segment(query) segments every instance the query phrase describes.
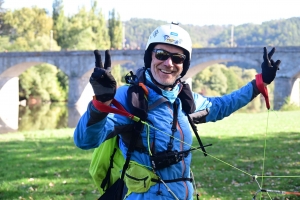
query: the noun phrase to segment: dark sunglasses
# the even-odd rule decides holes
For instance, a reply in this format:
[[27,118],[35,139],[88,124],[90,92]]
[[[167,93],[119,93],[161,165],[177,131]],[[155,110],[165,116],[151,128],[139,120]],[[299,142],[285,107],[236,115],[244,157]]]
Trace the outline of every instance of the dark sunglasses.
[[172,61],[172,62],[176,64],[182,64],[184,61],[186,57],[184,54],[176,53],[171,53],[165,50],[159,49],[153,49],[154,54],[155,52],[155,57],[159,60],[164,61],[168,59],[170,56]]

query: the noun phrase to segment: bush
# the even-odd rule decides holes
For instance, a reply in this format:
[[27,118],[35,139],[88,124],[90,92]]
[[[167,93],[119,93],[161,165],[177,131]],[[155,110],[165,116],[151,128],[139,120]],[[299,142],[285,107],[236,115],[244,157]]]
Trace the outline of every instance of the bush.
[[292,102],[291,101],[290,97],[287,97],[285,100],[285,101],[284,105],[279,109],[282,111],[293,111],[300,110],[300,107],[294,103]]

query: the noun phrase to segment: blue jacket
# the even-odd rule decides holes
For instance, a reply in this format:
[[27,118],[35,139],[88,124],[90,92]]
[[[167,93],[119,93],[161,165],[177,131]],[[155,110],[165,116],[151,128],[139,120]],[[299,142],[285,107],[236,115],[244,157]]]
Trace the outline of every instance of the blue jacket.
[[[175,96],[168,96],[167,99],[148,111],[148,115],[147,122],[156,128],[150,128],[150,144],[155,144],[154,148],[156,152],[160,152],[165,151],[170,140],[171,129],[173,120],[173,106],[172,101],[178,102],[178,119],[177,130],[174,136],[176,138],[173,142],[173,150],[181,151],[190,149],[192,144],[193,137],[186,114],[182,109],[182,105],[180,99],[176,98],[177,92]],[[114,131],[114,127],[121,126],[133,123],[130,119],[116,114],[111,113],[107,115],[100,112],[90,103],[87,110],[82,116],[74,132],[74,142],[79,148],[86,149],[96,148]],[[193,117],[197,118],[197,114],[204,110],[209,110],[208,114],[205,118],[205,122],[212,122],[223,119],[235,111],[249,103],[258,93],[254,80],[238,90],[226,95],[219,97],[205,97],[197,93],[193,93],[196,109]],[[190,178],[191,153],[180,162],[163,169],[158,170],[157,174],[164,180],[171,180],[181,178]],[[157,183],[149,189],[149,191],[141,194],[137,193],[132,193],[126,198],[130,200],[144,200],[151,199],[170,200],[174,198],[163,184]],[[178,199],[193,200],[193,187],[191,181],[179,181],[177,182],[167,183],[168,186]],[[134,151],[130,159],[151,168],[149,154],[144,152]],[[149,93],[148,98],[149,108],[155,102],[163,97],[154,90],[152,82],[148,77],[146,83]],[[129,110],[127,99],[127,90],[129,86],[126,85],[118,88],[115,99],[122,104],[125,109]],[[143,145],[148,148],[146,126],[141,134]],[[121,138],[119,145],[125,158],[127,147]]]

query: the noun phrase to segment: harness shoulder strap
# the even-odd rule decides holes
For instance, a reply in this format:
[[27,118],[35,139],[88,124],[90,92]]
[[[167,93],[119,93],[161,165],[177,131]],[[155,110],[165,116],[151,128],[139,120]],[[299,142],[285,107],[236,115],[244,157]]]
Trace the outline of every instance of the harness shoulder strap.
[[[132,154],[136,146],[137,142],[144,127],[144,124],[140,122],[142,121],[146,121],[146,120],[148,116],[147,111],[148,113],[148,106],[147,97],[148,93],[147,89],[143,83],[139,82],[138,81],[137,77],[131,72],[130,71],[130,75],[126,75],[125,78],[126,82],[131,85],[130,86],[127,91],[128,100],[131,101],[127,104],[129,104],[130,113],[134,115],[135,116],[139,117],[140,121],[134,121],[134,128],[130,141],[126,155],[126,159],[124,164],[123,167],[121,177],[120,179],[122,180],[118,186],[121,192],[118,194],[121,195],[123,194],[124,182],[124,178],[127,167],[128,168],[131,157]],[[121,200],[122,195],[116,198]]]
[[[207,156],[206,151],[203,144],[201,140],[196,126],[189,114],[195,113],[196,107],[191,89],[190,88],[189,84],[188,84],[184,82],[180,82],[182,83],[182,87],[180,92],[178,95],[182,103],[182,109],[186,112],[188,119],[189,122],[195,134],[199,144],[205,156]],[[136,80],[137,81],[144,83],[145,83],[145,68],[142,68],[137,70]],[[163,97],[162,99],[159,99],[150,106],[149,105],[149,110],[153,109],[155,107],[161,103],[162,103],[165,101]],[[132,71],[131,74],[133,74]]]
[[185,83],[182,83],[183,87],[178,96],[180,99],[182,103],[182,109],[186,112],[188,119],[189,122],[195,134],[202,151],[203,151],[204,155],[207,156],[206,151],[202,142],[196,126],[189,114],[193,113],[196,109],[196,107],[191,89],[190,88],[189,84]]

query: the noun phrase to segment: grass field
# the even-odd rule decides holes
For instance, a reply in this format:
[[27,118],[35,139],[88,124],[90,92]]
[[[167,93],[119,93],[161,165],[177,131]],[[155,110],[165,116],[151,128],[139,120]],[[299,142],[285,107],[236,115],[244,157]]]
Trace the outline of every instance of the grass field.
[[[259,184],[263,183],[263,188],[274,190],[295,191],[300,191],[300,111],[282,112],[271,111],[257,114],[248,114],[238,113],[218,122],[199,125],[198,130],[204,144],[214,144],[206,148],[209,156],[205,157],[201,151],[193,152],[192,170],[195,176],[195,180],[201,200],[215,199],[232,200],[252,199],[253,195],[259,188],[257,183],[252,180],[252,175],[264,175],[263,182],[261,177],[257,178]],[[59,129],[42,131],[10,133],[0,135],[0,200],[27,199],[49,199],[58,200],[62,199],[71,200],[84,199],[89,200],[97,199],[98,193],[88,172],[92,150],[83,151],[73,145],[73,129]],[[263,193],[262,198],[259,194],[256,199],[300,199],[300,196],[292,195],[282,195],[274,193]],[[198,146],[195,139],[194,146]]]

